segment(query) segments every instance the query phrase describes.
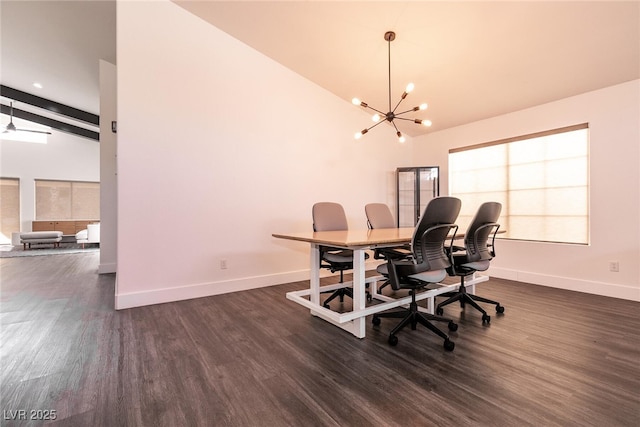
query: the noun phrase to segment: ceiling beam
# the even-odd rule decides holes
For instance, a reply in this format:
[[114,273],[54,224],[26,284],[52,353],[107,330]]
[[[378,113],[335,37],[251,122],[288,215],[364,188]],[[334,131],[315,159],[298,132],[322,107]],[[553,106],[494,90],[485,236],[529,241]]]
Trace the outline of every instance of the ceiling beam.
[[[99,132],[94,131],[73,125],[25,111],[13,108],[13,116],[22,119],[47,126],[60,131],[74,135],[94,140],[99,142]],[[11,107],[4,105],[0,105],[0,112],[3,114],[10,115]]]
[[5,97],[24,103],[58,114],[83,122],[97,126],[99,126],[99,116],[76,108],[40,97],[15,89],[8,87],[4,85],[0,85],[0,94]]

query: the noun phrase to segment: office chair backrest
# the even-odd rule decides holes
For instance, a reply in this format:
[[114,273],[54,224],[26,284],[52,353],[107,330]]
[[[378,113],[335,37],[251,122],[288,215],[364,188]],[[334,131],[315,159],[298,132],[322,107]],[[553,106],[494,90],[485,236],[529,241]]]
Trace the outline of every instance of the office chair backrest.
[[313,205],[312,211],[313,223],[313,227],[314,231],[329,231],[348,230],[348,224],[344,210],[340,204],[331,202],[320,202]]
[[367,221],[368,227],[372,229],[391,228],[396,228],[396,223],[390,209],[386,204],[380,203],[370,203],[365,206],[365,212],[367,217]]
[[495,236],[500,224],[496,224],[501,212],[501,204],[497,202],[486,202],[481,205],[466,232],[464,241],[467,253],[467,262],[488,261],[492,259],[495,255],[493,244],[488,245],[488,240],[491,235]]
[[414,231],[411,243],[411,247],[416,264],[427,264],[428,269],[431,270],[448,268],[451,264],[444,250],[444,244],[451,229],[455,226],[455,222],[461,209],[461,203],[460,199],[452,197],[439,197],[431,200],[427,205]]

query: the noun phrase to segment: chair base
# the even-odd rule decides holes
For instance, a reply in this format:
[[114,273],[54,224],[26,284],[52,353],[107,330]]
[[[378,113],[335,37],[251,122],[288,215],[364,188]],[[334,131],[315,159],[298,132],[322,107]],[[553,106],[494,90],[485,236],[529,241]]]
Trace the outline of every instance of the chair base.
[[504,313],[504,306],[501,306],[499,302],[468,293],[462,277],[461,284],[457,292],[449,292],[439,295],[439,297],[448,297],[448,299],[438,304],[436,308],[436,314],[441,315],[443,314],[443,307],[456,301],[460,301],[460,305],[463,309],[468,304],[477,310],[482,314],[482,323],[490,323],[491,318],[487,313],[476,301],[496,305],[496,313]]
[[[334,291],[323,303],[324,308],[330,309],[329,303],[335,299],[339,297],[340,303],[344,302],[344,297],[346,296],[353,299],[353,293],[352,288],[346,287],[345,288],[341,288]],[[367,290],[366,295],[367,301],[370,302],[372,301],[372,295]]]
[[382,294],[382,290],[389,285],[390,285],[390,281],[389,280],[385,280],[385,281],[379,288],[378,286],[377,292],[378,294]]
[[341,303],[344,302],[344,297],[347,296],[351,298],[353,298],[353,292],[351,288],[345,287],[346,288],[341,288],[336,290],[324,301],[323,306],[326,308],[330,308],[329,303],[336,298],[339,297],[339,300]]
[[408,325],[410,325],[412,330],[416,329],[418,323],[424,326],[437,335],[444,339],[444,348],[448,351],[453,351],[455,344],[447,334],[434,325],[431,321],[439,321],[448,322],[448,327],[450,331],[457,331],[458,325],[448,318],[429,314],[418,311],[418,306],[415,300],[415,293],[412,292],[413,299],[408,310],[404,309],[395,311],[379,313],[373,315],[372,323],[375,325],[380,325],[380,318],[401,318],[400,323],[393,328],[389,335],[388,343],[394,347],[398,342],[396,335],[398,332]]

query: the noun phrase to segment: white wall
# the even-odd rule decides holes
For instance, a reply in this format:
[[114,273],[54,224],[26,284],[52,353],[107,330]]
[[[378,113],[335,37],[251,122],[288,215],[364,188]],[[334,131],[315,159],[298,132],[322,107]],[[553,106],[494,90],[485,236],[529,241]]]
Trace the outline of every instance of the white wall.
[[[377,201],[393,203],[395,168],[410,163],[411,144],[397,145],[394,133],[381,128],[356,143],[352,135],[370,121],[366,114],[168,1],[156,2],[119,2],[117,10],[118,152],[118,234],[116,308],[121,308],[177,300],[281,283],[308,277],[308,248],[305,244],[274,239],[270,233],[311,230],[311,206],[318,201],[336,201],[344,205],[351,227],[366,227],[364,204]],[[227,260],[228,270],[219,269],[221,259]]]
[[21,226],[20,231],[31,231],[32,222],[35,218],[35,187],[34,180],[40,179],[100,182],[100,144],[95,141],[52,130],[52,135],[48,135],[48,144],[29,143],[17,141],[0,140],[0,175],[4,177],[20,178]]
[[[640,80],[626,83],[498,117],[430,134],[414,140],[415,162],[441,165],[441,193],[448,194],[448,149],[486,142],[587,122],[590,130],[590,200],[591,244],[587,246],[511,241],[500,241],[497,254],[489,273],[497,277],[640,301]],[[609,261],[620,261],[620,273],[609,272]]]
[[98,268],[99,273],[114,273],[117,269],[116,264],[117,242],[116,238],[117,222],[117,181],[116,177],[117,171],[117,134],[112,132],[111,125],[112,121],[116,121],[116,94],[117,90],[116,71],[116,66],[101,59],[100,64],[100,196],[101,203],[100,208],[101,231],[100,238],[100,264]]

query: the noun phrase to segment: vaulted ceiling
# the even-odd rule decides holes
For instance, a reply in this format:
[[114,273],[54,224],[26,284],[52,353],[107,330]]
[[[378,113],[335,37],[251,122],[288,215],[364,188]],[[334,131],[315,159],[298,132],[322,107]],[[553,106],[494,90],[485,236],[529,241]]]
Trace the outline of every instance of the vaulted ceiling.
[[[3,85],[71,106],[95,114],[99,114],[99,60],[103,59],[112,63],[116,62],[116,5],[114,1],[11,1],[1,0],[0,5],[1,67],[0,81]],[[43,89],[33,88],[33,82],[41,82]]]
[[[402,131],[415,135],[475,121],[635,79],[640,78],[640,1],[497,2],[470,1],[466,2],[414,1],[407,2],[295,1],[190,1],[174,0],[176,4],[347,101],[355,96],[386,112],[388,108],[388,45],[382,36],[390,29],[397,34],[391,45],[391,91],[394,106],[407,82],[415,83],[415,89],[402,104],[409,108],[427,101],[429,109],[415,116],[433,120],[431,129],[408,123]],[[1,80],[2,84],[98,114],[98,58],[116,63],[115,28],[115,1],[6,1],[0,3],[2,34]],[[31,84],[40,81],[44,88],[38,91]]]

